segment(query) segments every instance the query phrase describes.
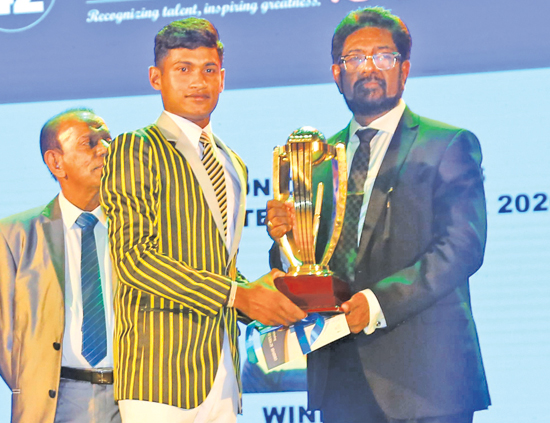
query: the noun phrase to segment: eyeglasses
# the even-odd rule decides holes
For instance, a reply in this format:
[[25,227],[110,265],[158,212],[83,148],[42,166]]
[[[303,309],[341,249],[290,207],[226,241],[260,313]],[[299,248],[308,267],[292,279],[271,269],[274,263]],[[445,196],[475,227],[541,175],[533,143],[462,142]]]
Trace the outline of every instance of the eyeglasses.
[[392,69],[395,65],[397,58],[401,56],[399,52],[394,52],[390,53],[377,53],[370,56],[362,54],[351,54],[344,56],[340,57],[340,63],[343,64],[346,71],[355,71],[370,58],[372,58],[374,66],[379,70],[383,70],[381,71]]

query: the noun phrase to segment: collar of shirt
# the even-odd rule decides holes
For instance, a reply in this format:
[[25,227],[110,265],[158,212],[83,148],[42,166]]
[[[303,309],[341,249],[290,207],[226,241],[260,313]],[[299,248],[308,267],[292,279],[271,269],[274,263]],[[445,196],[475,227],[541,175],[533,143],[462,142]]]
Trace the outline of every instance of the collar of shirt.
[[[216,144],[213,142],[211,125],[210,121],[204,129],[189,120],[182,117],[166,111],[163,111],[172,119],[183,133],[188,139],[198,153],[200,158],[202,155],[202,146],[199,141],[201,135],[204,131],[208,136],[213,145]],[[181,142],[179,138],[176,142],[177,143]]]
[[[66,228],[72,228],[79,216],[85,211],[72,204],[63,194],[63,192],[60,192],[59,197],[59,203],[61,211],[63,222]],[[101,224],[107,229],[107,218],[100,206],[97,207],[97,208],[89,212],[96,216]]]
[[397,105],[385,114],[373,121],[366,127],[361,126],[354,118],[350,124],[350,135],[349,142],[359,144],[359,140],[357,136],[355,136],[356,132],[362,129],[371,128],[387,133],[392,137],[397,127],[399,122],[405,109],[406,105],[403,99],[400,99]]

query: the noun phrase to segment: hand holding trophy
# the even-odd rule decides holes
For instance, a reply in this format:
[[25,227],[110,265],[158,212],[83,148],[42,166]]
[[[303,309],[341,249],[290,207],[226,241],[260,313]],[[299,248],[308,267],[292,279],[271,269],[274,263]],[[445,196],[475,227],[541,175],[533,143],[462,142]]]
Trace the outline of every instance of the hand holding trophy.
[[[322,132],[310,127],[302,127],[293,132],[289,137],[285,146],[275,147],[273,159],[273,183],[275,200],[283,202],[292,201],[294,205],[295,216],[291,231],[277,240],[283,253],[290,263],[287,275],[274,280],[276,287],[302,309],[308,313],[319,312],[339,312],[341,304],[351,298],[348,285],[333,275],[328,266],[329,261],[337,244],[342,228],[346,204],[347,170],[345,148],[344,144],[328,145]],[[324,186],[321,182],[313,188],[313,167],[330,160],[334,169],[333,196],[334,210],[330,234],[321,259],[317,264],[315,253],[323,203]]]

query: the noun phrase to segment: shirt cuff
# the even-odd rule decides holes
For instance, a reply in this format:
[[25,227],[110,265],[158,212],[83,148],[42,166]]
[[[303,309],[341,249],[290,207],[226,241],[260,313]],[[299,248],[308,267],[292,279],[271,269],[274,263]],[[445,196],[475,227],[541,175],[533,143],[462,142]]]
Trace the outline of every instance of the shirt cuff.
[[236,295],[237,288],[238,284],[238,282],[234,281],[232,281],[227,303],[226,306],[229,307],[233,307]]
[[363,329],[364,333],[368,335],[372,334],[376,329],[385,328],[387,325],[385,318],[380,305],[375,294],[369,288],[364,290],[360,291],[366,298],[369,305],[369,323],[367,327]]

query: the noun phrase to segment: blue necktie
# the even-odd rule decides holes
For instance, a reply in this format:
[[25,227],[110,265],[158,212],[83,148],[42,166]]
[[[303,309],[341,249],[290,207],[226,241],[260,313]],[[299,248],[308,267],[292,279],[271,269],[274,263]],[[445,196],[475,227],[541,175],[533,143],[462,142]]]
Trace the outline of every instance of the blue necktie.
[[106,332],[105,313],[98,258],[96,244],[94,234],[94,228],[98,220],[92,213],[82,213],[78,218],[76,223],[82,230],[81,253],[81,275],[83,314],[82,332],[83,336],[82,341],[82,355],[93,368],[107,355],[107,343]]

